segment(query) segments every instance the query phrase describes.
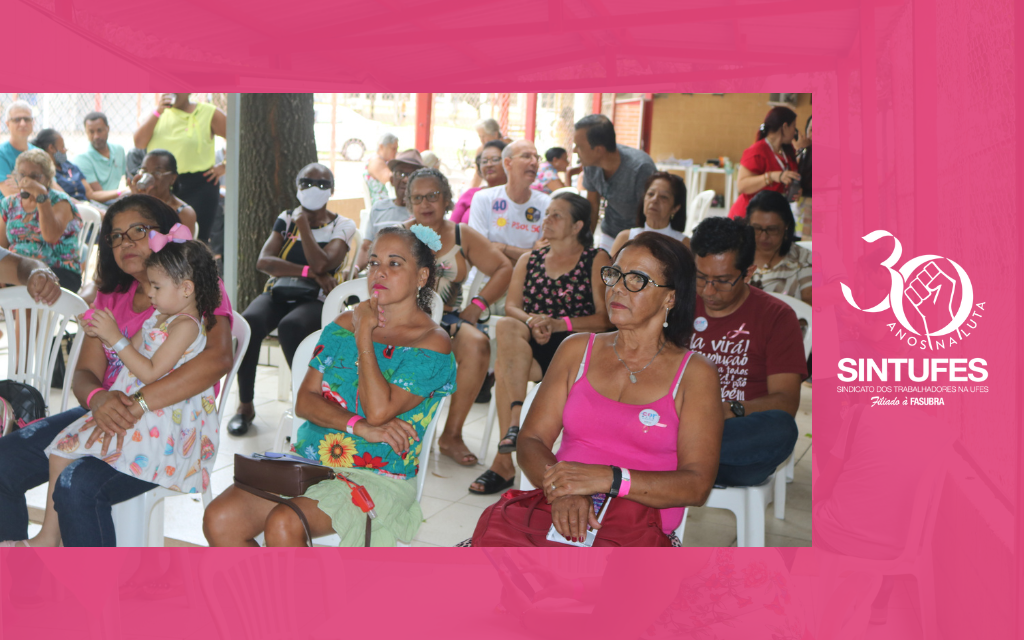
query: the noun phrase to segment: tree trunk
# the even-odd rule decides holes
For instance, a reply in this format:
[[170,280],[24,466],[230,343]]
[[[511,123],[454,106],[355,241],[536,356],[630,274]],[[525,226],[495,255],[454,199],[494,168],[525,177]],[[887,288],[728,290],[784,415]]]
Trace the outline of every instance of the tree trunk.
[[318,160],[314,135],[314,97],[312,93],[296,94],[241,94],[240,99],[240,115],[239,176],[239,227],[237,308],[242,311],[262,291],[268,276],[256,270],[256,263],[262,248],[272,230],[275,219],[282,211],[298,207],[295,179],[301,168]]

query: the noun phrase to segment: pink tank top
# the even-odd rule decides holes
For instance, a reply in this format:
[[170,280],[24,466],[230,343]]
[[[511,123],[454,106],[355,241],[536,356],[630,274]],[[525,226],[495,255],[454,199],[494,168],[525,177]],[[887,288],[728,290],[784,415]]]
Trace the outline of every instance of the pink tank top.
[[[639,471],[672,471],[678,468],[677,446],[680,423],[674,398],[692,351],[688,351],[684,357],[668,394],[650,404],[635,405],[618,402],[605,397],[596,391],[586,377],[595,336],[591,334],[580,375],[570,390],[563,412],[563,428],[562,443],[555,459],[590,464],[613,465]],[[662,509],[663,530],[669,534],[680,525],[685,508]]]

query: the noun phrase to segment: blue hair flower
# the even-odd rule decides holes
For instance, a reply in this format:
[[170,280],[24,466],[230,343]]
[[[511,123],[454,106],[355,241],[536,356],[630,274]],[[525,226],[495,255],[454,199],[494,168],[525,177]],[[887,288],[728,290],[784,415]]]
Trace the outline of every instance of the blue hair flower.
[[439,251],[442,247],[440,236],[433,230],[426,226],[417,224],[412,226],[410,230],[423,243],[434,252]]

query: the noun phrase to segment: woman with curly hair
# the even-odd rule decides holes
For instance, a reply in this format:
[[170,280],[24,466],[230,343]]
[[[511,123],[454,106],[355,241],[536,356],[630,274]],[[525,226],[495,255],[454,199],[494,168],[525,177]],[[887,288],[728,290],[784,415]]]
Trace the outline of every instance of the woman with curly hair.
[[[212,386],[217,393],[220,380],[232,367],[231,308],[227,294],[220,282],[220,301],[207,325],[205,348],[186,363],[131,396],[111,387],[124,365],[116,351],[106,348],[98,337],[85,337],[73,381],[73,392],[82,406],[44,419],[0,439],[0,540],[25,540],[29,521],[24,493],[48,480],[48,465],[45,450],[67,426],[91,410],[94,426],[79,434],[80,446],[89,447],[100,438],[103,443],[102,456],[122,449],[124,440],[147,411],[155,413],[201,394]],[[147,262],[152,254],[148,240],[150,230],[166,234],[180,221],[173,209],[154,197],[133,194],[118,201],[105,213],[99,236],[98,273],[99,291],[92,308],[109,310],[124,336],[134,336],[153,312]],[[83,458],[60,475],[52,498],[60,518],[61,539],[65,546],[116,546],[116,539],[110,506],[130,499],[155,487],[153,482],[121,473],[100,458]]]
[[302,384],[296,394],[295,414],[307,420],[298,430],[294,447],[298,454],[339,470],[348,482],[326,480],[310,487],[303,496],[293,497],[286,506],[231,486],[208,506],[204,516],[204,533],[211,546],[256,546],[255,537],[264,532],[267,546],[306,546],[306,527],[291,505],[303,512],[313,538],[337,532],[343,546],[361,546],[365,539],[367,516],[353,503],[348,481],[365,487],[374,502],[377,516],[371,523],[371,546],[394,546],[397,541],[411,542],[423,518],[416,496],[416,475],[426,471],[419,466],[425,432],[442,398],[455,390],[455,362],[449,337],[429,316],[435,279],[434,252],[442,247],[436,233],[417,225],[410,230],[391,227],[382,228],[371,248],[367,279],[370,298],[342,314],[322,331]]

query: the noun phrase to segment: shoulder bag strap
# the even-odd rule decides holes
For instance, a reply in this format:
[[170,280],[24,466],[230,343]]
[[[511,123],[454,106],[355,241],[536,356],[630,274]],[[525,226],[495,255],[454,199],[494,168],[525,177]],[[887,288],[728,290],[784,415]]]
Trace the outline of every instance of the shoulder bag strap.
[[[259,497],[286,505],[294,511],[299,518],[303,526],[306,536],[307,542],[307,546],[312,547],[313,545],[310,528],[307,519],[301,510],[293,503],[289,500],[285,499],[278,495],[261,490],[235,480],[234,483],[237,487]],[[371,520],[368,514],[366,520],[364,542],[365,547],[371,547]]]

